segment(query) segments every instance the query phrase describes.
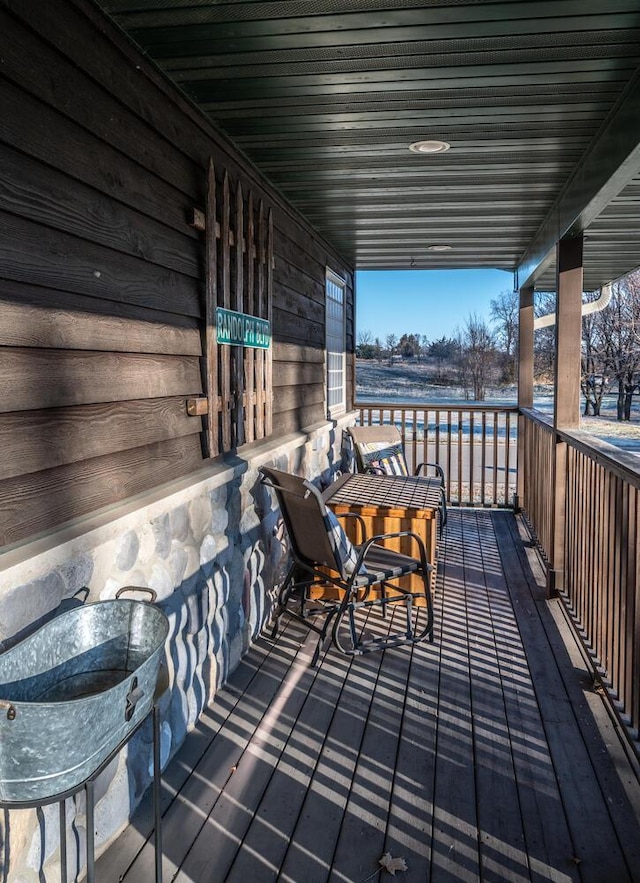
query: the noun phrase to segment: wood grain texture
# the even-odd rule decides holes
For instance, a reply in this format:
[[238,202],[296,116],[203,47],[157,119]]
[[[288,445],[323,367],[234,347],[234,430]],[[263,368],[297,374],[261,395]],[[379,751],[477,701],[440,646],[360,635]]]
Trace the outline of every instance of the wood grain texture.
[[[123,38],[117,26],[95,6],[63,0],[54,8],[29,8],[28,4],[7,0],[6,4],[16,17],[35,30],[46,34],[48,42],[96,81],[108,92],[112,92],[144,122],[150,131],[157,131],[164,139],[201,168],[205,168],[213,147],[219,160],[224,159],[235,175],[246,170],[246,164],[240,161],[233,147],[212,128],[203,117],[129,41]],[[252,178],[257,183],[258,176],[254,171]],[[100,45],[100,53],[94,50],[95,45]]]
[[274,391],[283,387],[290,387],[305,386],[311,384],[324,384],[324,362],[290,362],[274,361],[273,366],[273,387]]
[[0,415],[0,480],[143,446],[170,439],[199,433],[202,428],[201,420],[188,415],[183,396],[169,397],[28,411]]
[[22,411],[102,402],[183,395],[201,394],[202,388],[198,359],[190,357],[110,353],[12,348],[0,348],[0,385],[4,391],[0,403],[0,412]]
[[[267,195],[276,207],[283,224],[291,228],[296,238],[307,239],[318,251],[318,261],[342,265],[340,256],[323,243],[302,216],[296,213],[255,169],[247,164],[237,153],[235,146],[209,125],[204,116],[128,41],[123,38],[116,25],[95,5],[61,0],[53,7],[37,5],[32,7],[18,0],[4,0],[14,15],[36,31],[41,30],[48,41],[106,89],[111,91],[139,117],[204,170],[213,149],[219,163],[228,168],[233,177],[240,176],[262,195]],[[94,46],[99,44],[101,52],[94,52]]]
[[281,387],[273,389],[273,404],[274,412],[278,412],[316,405],[319,405],[324,402],[324,386],[320,383],[315,385],[303,385],[292,387]]
[[55,292],[0,280],[0,346],[152,353],[198,356],[202,354],[201,336],[196,319],[180,319],[165,313],[124,307],[122,312],[130,315],[113,316],[110,312],[113,308],[112,302],[86,298],[62,292]]
[[[217,456],[222,427],[215,412],[224,389],[231,445],[300,429],[323,418],[321,391],[324,385],[324,274],[327,264],[342,270],[341,262],[266,182],[157,73],[92,5],[82,0],[60,0],[55,9],[7,0],[0,10],[0,54],[4,60],[0,107],[4,127],[0,149],[0,356],[0,442],[6,455],[0,474],[9,483],[47,474],[46,486],[69,482],[75,468],[82,485],[92,462],[190,439],[194,468],[200,467],[200,420],[182,410],[187,397],[209,395],[209,451]],[[214,342],[213,312],[218,303],[272,320],[274,337],[271,351],[243,351],[228,365]],[[206,209],[206,172],[210,157],[218,172],[217,195],[214,181],[213,233],[220,232],[207,257],[206,235],[187,225],[189,208]],[[84,488],[83,499],[112,501],[111,490],[97,479],[94,493]],[[174,450],[178,472],[184,467],[183,448],[164,447],[163,457]],[[205,292],[205,265],[213,260],[212,291]],[[35,521],[28,515],[18,533]],[[218,443],[210,436],[215,422]]]
[[284,365],[291,362],[317,365],[319,362],[324,365],[325,357],[324,348],[305,344],[300,342],[292,343],[276,339],[273,344],[274,373],[278,365]]
[[327,266],[338,273],[344,266],[344,262],[328,252],[320,241],[291,219],[280,215],[274,232],[277,244],[275,251],[278,264],[281,258],[299,271],[317,280],[324,278],[325,271]]
[[298,315],[282,311],[274,305],[273,316],[274,338],[276,343],[282,342],[287,343],[297,343],[324,349],[325,341],[325,321],[314,321]]
[[[122,154],[183,192],[194,197],[198,192],[198,167],[157,132],[142,121],[107,88],[103,88],[67,58],[46,43],[35,41],[31,32],[14,19],[9,27],[2,27],[6,12],[0,11],[0,50],[3,60],[3,75],[28,92],[36,95],[51,107],[103,141],[112,145]],[[24,64],[25,53],[30,54],[31,64]]]
[[4,278],[98,297],[196,317],[201,314],[196,282],[191,278],[151,264],[143,260],[114,252],[66,233],[45,228],[26,220],[0,212],[0,258]]
[[202,257],[199,246],[186,228],[179,233],[162,223],[144,215],[138,210],[119,202],[70,176],[57,171],[2,144],[0,148],[0,209],[32,221],[75,235],[80,231],[82,238],[189,276],[200,277]]
[[298,432],[306,427],[322,421],[326,418],[326,415],[323,403],[319,403],[312,405],[304,406],[288,410],[280,410],[278,406],[278,402],[274,400],[273,406],[274,422],[278,430],[278,435],[285,435],[294,432]]
[[[80,312],[85,312],[100,316],[109,316],[129,318],[151,323],[162,322],[178,329],[187,329],[191,330],[202,327],[198,318],[136,305],[93,297],[88,298],[74,292],[54,289],[13,280],[0,278],[0,300],[4,301],[49,308],[60,308]],[[200,316],[204,315],[203,307]]]
[[193,200],[168,183],[159,179],[100,139],[59,114],[45,103],[19,89],[11,83],[4,81],[0,94],[0,111],[3,121],[3,141],[42,162],[155,219],[196,240],[198,233],[185,224],[186,213]]
[[281,296],[281,291],[288,291],[296,292],[303,298],[321,307],[324,303],[324,282],[326,265],[317,265],[316,272],[322,275],[316,276],[312,275],[310,267],[304,263],[304,255],[300,259],[302,266],[298,267],[289,261],[287,256],[279,253],[280,243],[276,237],[277,231],[274,232],[274,251],[275,265],[273,273],[279,296]]
[[86,515],[104,506],[119,503],[127,498],[194,471],[202,466],[202,452],[198,436],[190,435],[115,454],[7,480],[0,487],[0,506],[3,516],[0,526],[0,546],[7,545],[52,529],[71,519]]

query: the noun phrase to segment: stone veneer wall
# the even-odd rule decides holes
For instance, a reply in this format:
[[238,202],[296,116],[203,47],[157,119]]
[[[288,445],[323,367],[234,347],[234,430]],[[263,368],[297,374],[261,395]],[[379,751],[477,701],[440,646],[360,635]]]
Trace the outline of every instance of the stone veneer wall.
[[[171,625],[166,654],[171,686],[161,701],[161,747],[163,767],[182,742],[218,689],[232,672],[269,616],[273,587],[282,572],[285,552],[279,518],[268,492],[258,482],[258,466],[268,464],[328,483],[342,464],[342,428],[354,420],[347,417],[338,425],[327,423],[274,442],[249,445],[239,456],[160,490],[113,512],[106,512],[0,556],[0,650],[6,649],[49,617],[83,601],[111,600],[122,585],[153,587]],[[58,853],[58,804],[37,809],[4,811],[0,819],[2,883],[37,883],[60,880]],[[96,782],[96,848],[105,847],[122,829],[150,783],[152,744],[151,724],[149,719]],[[85,863],[84,792],[67,801],[67,837],[70,874]]]

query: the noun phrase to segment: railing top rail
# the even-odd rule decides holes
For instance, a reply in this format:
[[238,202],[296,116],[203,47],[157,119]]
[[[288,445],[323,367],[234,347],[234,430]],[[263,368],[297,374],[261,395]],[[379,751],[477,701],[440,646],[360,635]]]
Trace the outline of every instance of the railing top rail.
[[[636,488],[640,488],[640,456],[636,453],[624,450],[601,439],[595,437],[590,433],[578,430],[557,430],[557,436],[569,445]],[[549,417],[532,409],[522,409],[522,414],[548,432],[553,433],[554,429]]]
[[542,412],[534,408],[523,408],[519,410],[521,414],[546,430],[553,433],[553,418],[549,415]]
[[422,402],[413,404],[403,404],[384,402],[365,402],[357,401],[354,406],[354,410],[408,411],[430,411],[477,412],[518,413],[518,405],[496,405],[480,403],[463,402],[437,403]]
[[566,443],[636,488],[640,488],[640,455],[621,449],[588,433],[577,430],[569,431],[558,431],[558,436]]

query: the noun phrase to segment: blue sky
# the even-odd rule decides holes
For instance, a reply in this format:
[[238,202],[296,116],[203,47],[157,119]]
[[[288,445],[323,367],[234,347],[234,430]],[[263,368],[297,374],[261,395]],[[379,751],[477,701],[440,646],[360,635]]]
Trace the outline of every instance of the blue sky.
[[396,271],[357,271],[356,276],[357,306],[356,313],[356,333],[368,330],[383,343],[387,335],[392,333],[399,337],[404,333],[415,333],[426,336],[431,341],[454,334],[457,327],[462,327],[468,314],[475,313],[489,321],[489,302],[503,291],[512,291],[513,273],[499,270],[400,270]]

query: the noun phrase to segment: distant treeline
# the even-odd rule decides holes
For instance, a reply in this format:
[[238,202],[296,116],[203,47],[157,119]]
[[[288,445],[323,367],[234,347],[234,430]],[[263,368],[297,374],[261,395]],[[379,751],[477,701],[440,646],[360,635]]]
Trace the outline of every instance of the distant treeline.
[[[356,354],[360,358],[394,363],[399,360],[414,359],[423,361],[433,368],[432,381],[460,386],[468,396],[480,401],[485,400],[487,388],[513,383],[517,377],[517,348],[519,305],[519,292],[506,291],[490,302],[491,324],[472,313],[453,336],[430,341],[426,335],[411,333],[387,335],[383,341],[365,330],[358,332]],[[640,269],[612,284],[610,301],[604,309],[582,316],[582,374],[581,383],[585,415],[599,415],[604,394],[617,394],[617,420],[629,420],[634,395],[640,392]],[[556,347],[555,324],[535,331],[535,375],[538,382],[547,383],[553,380]],[[534,308],[537,316],[556,313],[556,293],[536,293]],[[600,298],[600,291],[584,294],[585,303]]]

